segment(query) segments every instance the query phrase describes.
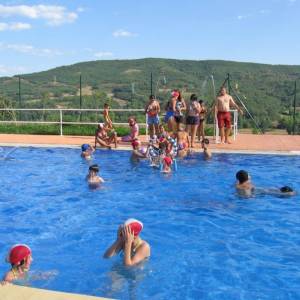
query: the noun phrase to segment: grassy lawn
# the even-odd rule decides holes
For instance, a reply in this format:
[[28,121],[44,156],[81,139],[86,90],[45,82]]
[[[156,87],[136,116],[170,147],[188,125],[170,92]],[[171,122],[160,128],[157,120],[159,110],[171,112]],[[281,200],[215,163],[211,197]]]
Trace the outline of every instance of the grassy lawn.
[[[9,124],[5,125],[0,123],[0,133],[19,134],[27,134],[50,135],[60,135],[60,129],[59,125],[53,125],[49,124],[45,125],[39,124],[19,124],[17,125],[13,124]],[[88,136],[94,136],[96,126],[88,125],[81,126],[79,125],[63,125],[63,135]],[[116,129],[118,136],[123,136],[129,134],[129,129],[124,127],[117,127]],[[140,132],[141,134],[145,134],[145,129],[141,127]]]

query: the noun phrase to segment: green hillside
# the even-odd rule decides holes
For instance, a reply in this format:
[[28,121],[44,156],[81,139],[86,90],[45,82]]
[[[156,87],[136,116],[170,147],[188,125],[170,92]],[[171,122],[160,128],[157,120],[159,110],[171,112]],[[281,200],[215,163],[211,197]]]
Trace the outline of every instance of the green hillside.
[[[197,93],[209,106],[213,102],[214,96],[211,74],[214,78],[217,91],[230,72],[232,86],[258,122],[263,128],[278,127],[285,128],[289,126],[290,118],[289,114],[292,106],[294,81],[300,78],[300,66],[269,65],[263,64],[222,61],[198,61],[148,58],[135,60],[113,60],[85,62],[53,69],[46,71],[21,76],[21,102],[19,102],[19,80],[17,76],[0,78],[2,105],[18,107],[53,108],[58,107],[75,108],[79,107],[79,79],[81,73],[82,79],[82,108],[102,108],[103,102],[109,102],[113,108],[143,108],[150,91],[150,74],[153,73],[153,91],[163,104],[168,100],[171,89],[180,88],[187,99],[191,93]],[[246,116],[240,123],[243,127],[251,127],[252,123]]]

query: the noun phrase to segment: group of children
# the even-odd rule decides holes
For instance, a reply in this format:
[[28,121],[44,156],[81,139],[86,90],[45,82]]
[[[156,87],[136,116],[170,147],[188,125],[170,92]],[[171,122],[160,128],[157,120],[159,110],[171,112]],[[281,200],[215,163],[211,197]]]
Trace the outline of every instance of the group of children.
[[[131,129],[130,134],[122,139],[122,141],[130,142],[132,147],[132,159],[136,160],[145,159],[149,159],[150,165],[160,168],[162,172],[169,173],[178,166],[175,159],[184,157],[188,154],[190,147],[189,133],[182,128],[179,121],[177,130],[169,132],[165,130],[164,126],[157,123],[156,115],[160,110],[158,102],[152,97],[147,108],[147,113],[151,112],[152,122],[155,127],[151,132],[151,137],[147,146],[143,147],[139,137],[139,127],[134,117],[130,117],[128,121]],[[150,257],[150,245],[139,237],[144,225],[139,220],[133,219],[129,219],[119,226],[116,239],[110,247],[104,252],[104,258],[109,258],[123,251],[123,263],[127,266],[133,266]],[[11,283],[25,278],[30,268],[33,259],[30,247],[24,244],[17,244],[10,249],[7,257],[7,261],[11,266],[10,270],[6,273],[1,284]],[[109,106],[105,104],[103,113],[105,124],[100,123],[96,131],[94,147],[88,144],[81,145],[81,157],[87,160],[91,160],[97,145],[107,148],[111,148],[110,144],[114,143],[117,148],[117,135],[114,129],[109,114]],[[250,196],[259,193],[265,193],[286,196],[291,196],[295,195],[295,191],[289,186],[285,186],[278,189],[271,189],[265,190],[255,187],[251,181],[250,175],[245,170],[241,170],[236,173],[237,182],[236,187],[237,191],[243,195]],[[89,171],[86,178],[90,186],[97,186],[105,181],[98,175],[100,168],[96,163],[89,166]],[[209,149],[209,140],[203,136],[201,145],[205,159],[210,159],[212,155]],[[179,113],[173,115],[175,120],[181,118]],[[194,94],[193,101],[196,99]],[[154,130],[157,134],[153,134]]]

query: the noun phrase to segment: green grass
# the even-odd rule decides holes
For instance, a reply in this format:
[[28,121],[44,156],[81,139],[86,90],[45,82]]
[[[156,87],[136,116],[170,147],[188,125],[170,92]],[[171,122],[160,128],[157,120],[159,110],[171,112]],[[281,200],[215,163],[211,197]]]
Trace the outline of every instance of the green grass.
[[[19,134],[26,134],[49,135],[60,135],[60,129],[59,125],[51,125],[33,124],[24,124],[20,125],[20,124],[16,125],[12,124],[5,125],[1,124],[0,127],[0,133]],[[63,135],[88,136],[94,136],[96,127],[91,125],[86,125],[82,126],[78,125],[63,125]],[[116,129],[118,136],[124,136],[129,134],[129,128],[121,127],[117,127]],[[145,128],[140,128],[140,134],[145,134]]]

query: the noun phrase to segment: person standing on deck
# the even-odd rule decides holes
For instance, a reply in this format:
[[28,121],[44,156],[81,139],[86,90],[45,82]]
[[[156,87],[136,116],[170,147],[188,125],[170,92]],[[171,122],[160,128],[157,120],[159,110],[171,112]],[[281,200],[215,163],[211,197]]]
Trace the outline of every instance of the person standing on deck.
[[150,95],[148,104],[147,104],[145,108],[145,112],[147,115],[147,123],[149,127],[150,135],[150,137],[152,140],[154,135],[158,135],[159,131],[158,125],[159,127],[159,121],[160,105],[156,98],[155,99],[154,95]]
[[231,118],[230,107],[234,107],[235,108],[243,115],[243,111],[241,109],[234,101],[231,95],[227,94],[226,88],[222,87],[219,95],[216,99],[215,106],[215,113],[217,117],[218,125],[220,131],[221,143],[226,143],[230,144],[229,137],[231,130]]

